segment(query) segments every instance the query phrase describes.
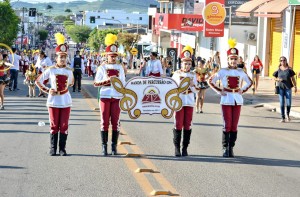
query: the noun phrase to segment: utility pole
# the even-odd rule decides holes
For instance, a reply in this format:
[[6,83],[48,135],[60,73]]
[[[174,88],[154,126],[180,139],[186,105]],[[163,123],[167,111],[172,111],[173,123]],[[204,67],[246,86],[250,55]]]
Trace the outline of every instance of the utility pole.
[[24,17],[25,7],[23,7],[22,10],[22,16],[21,31],[21,51],[23,47],[23,41],[24,27]]

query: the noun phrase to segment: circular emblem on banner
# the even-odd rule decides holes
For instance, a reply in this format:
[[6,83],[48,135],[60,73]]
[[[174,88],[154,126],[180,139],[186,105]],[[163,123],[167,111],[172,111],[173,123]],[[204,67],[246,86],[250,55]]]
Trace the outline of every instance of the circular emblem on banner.
[[114,45],[113,44],[110,48],[111,52],[117,52],[117,47]]
[[216,26],[217,25],[219,25],[224,22],[224,21],[226,17],[226,11],[225,6],[217,2],[213,2],[206,5],[206,6],[203,11],[203,15],[204,19],[208,24]]
[[61,53],[62,52],[66,52],[67,49],[65,45],[61,45],[60,48]]

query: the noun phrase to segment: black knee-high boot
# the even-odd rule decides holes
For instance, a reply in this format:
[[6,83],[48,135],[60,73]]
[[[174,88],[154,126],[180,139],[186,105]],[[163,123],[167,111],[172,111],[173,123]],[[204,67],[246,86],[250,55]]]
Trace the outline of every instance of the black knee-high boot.
[[54,134],[50,134],[50,148],[49,155],[51,156],[55,156],[56,154],[57,147],[58,137],[58,133]]
[[101,131],[102,146],[102,155],[107,155],[108,153],[107,154],[107,149],[108,135],[108,131]]
[[222,137],[223,153],[223,157],[229,157],[229,132],[223,132]]
[[176,157],[180,157],[181,155],[180,146],[181,140],[181,136],[182,130],[178,130],[174,128],[173,131],[173,141],[175,148],[175,155]]
[[67,154],[65,149],[66,145],[67,137],[69,135],[61,133],[60,132],[59,141],[59,154],[62,156],[66,156]]
[[117,146],[119,134],[119,131],[115,130],[113,131],[112,132],[112,145],[111,143],[112,149],[112,155],[117,155]]
[[184,128],[183,135],[183,143],[182,152],[182,156],[188,156],[187,148],[190,142],[190,138],[192,130],[191,129],[189,130],[185,130]]
[[229,157],[234,157],[233,146],[234,148],[235,144],[237,137],[237,132],[230,132],[229,137]]

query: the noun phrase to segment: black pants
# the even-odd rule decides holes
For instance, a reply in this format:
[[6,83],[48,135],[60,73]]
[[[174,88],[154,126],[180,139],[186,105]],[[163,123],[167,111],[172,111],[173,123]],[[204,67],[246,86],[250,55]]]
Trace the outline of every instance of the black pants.
[[78,84],[78,90],[81,90],[81,83],[82,73],[81,69],[75,69],[73,73],[74,77],[74,84],[73,89],[75,92],[76,86],[77,82]]
[[[10,79],[9,88],[12,88],[13,90],[17,89],[18,77],[18,70],[14,69],[10,69]],[[13,88],[12,86],[13,84]]]

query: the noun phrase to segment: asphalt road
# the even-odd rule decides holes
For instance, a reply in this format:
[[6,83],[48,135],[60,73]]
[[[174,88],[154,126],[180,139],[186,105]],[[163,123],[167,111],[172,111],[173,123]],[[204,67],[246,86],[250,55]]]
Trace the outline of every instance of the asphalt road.
[[[236,157],[228,159],[221,157],[221,137],[222,121],[219,103],[219,97],[212,91],[208,90],[203,114],[194,114],[193,128],[189,150],[190,157],[174,158],[174,149],[172,138],[173,119],[166,120],[157,115],[143,115],[137,120],[131,120],[125,113],[121,113],[121,131],[124,135],[120,136],[119,141],[132,143],[117,146],[121,155],[102,157],[101,153],[99,127],[100,118],[99,111],[93,109],[97,106],[97,89],[92,86],[92,79],[84,79],[83,86],[86,91],[72,93],[73,101],[67,146],[68,157],[51,157],[47,155],[49,144],[49,124],[45,98],[29,98],[25,97],[27,89],[20,84],[20,90],[16,92],[10,92],[5,89],[6,99],[5,104],[6,110],[0,112],[0,196],[93,196],[148,196],[155,190],[159,194],[163,195],[172,194],[182,196],[264,196],[300,197],[300,142],[299,119],[295,119],[289,123],[279,123],[280,118],[279,114],[273,113],[264,108],[255,108],[251,105],[245,105],[242,109],[237,143],[235,149]],[[135,172],[138,168],[147,169],[154,172],[139,173]],[[140,154],[141,157],[125,157],[127,153]],[[39,120],[45,122],[46,126],[38,127]]]

